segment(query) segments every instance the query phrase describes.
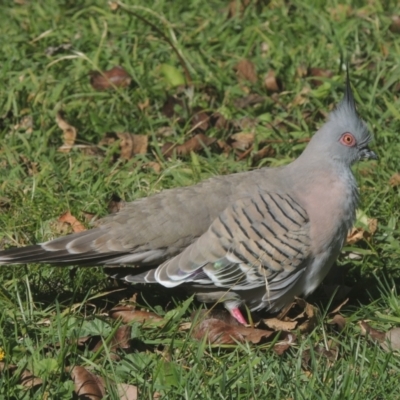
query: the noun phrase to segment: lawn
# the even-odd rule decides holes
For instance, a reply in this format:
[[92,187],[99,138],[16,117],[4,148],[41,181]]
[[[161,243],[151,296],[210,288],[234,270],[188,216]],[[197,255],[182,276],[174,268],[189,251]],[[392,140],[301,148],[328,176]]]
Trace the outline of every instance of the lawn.
[[[118,382],[137,387],[138,399],[399,399],[400,360],[398,351],[386,351],[373,334],[364,336],[361,321],[384,333],[400,324],[400,300],[395,289],[400,277],[400,168],[400,8],[397,2],[367,1],[196,1],[132,1],[125,3],[88,0],[79,2],[55,1],[4,0],[0,17],[1,49],[0,66],[0,249],[42,242],[80,228],[77,221],[87,227],[95,219],[118,209],[119,201],[130,201],[173,187],[191,185],[212,176],[286,164],[296,158],[343,94],[347,61],[359,112],[374,134],[373,148],[380,161],[360,163],[353,168],[360,187],[360,240],[349,243],[323,286],[308,301],[319,310],[316,325],[307,332],[294,331],[297,340],[281,355],[273,350],[274,341],[215,345],[193,338],[193,330],[181,328],[202,305],[179,291],[127,286],[110,278],[99,268],[53,267],[35,264],[0,268],[0,399],[71,399],[84,370],[104,379],[105,398],[119,399]],[[107,314],[118,303],[157,313],[156,321],[130,321],[125,349],[115,345],[112,334],[120,331],[121,322]],[[343,329],[331,323],[333,308],[348,299],[339,312],[347,321]],[[104,72],[119,66],[111,77],[104,79]],[[377,230],[362,225],[377,220]],[[59,221],[68,210],[70,223]],[[41,379],[34,383],[26,371]]]

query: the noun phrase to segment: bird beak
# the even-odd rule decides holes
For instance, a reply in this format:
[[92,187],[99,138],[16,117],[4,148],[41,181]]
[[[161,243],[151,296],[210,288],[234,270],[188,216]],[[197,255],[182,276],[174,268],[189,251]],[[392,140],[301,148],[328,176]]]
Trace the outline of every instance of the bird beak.
[[363,160],[377,160],[378,158],[378,157],[375,152],[374,152],[367,147],[360,150],[360,159]]

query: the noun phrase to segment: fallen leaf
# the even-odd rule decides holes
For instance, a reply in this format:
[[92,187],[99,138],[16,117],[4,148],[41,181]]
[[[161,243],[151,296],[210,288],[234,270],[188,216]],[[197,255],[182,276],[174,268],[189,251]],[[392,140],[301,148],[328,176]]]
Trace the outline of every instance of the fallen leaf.
[[386,337],[385,332],[380,331],[373,328],[365,321],[359,321],[358,324],[360,326],[361,332],[364,336],[370,336],[372,339],[376,340],[381,343],[384,342]]
[[168,118],[173,118],[180,114],[180,112],[179,111],[185,108],[185,104],[183,100],[175,96],[169,95],[166,100],[161,110],[162,114],[166,116]]
[[90,83],[95,90],[103,91],[101,90],[115,89],[121,87],[128,87],[131,83],[132,79],[128,73],[120,66],[116,66],[111,69],[107,71],[102,72],[94,71],[90,72]]
[[131,159],[134,155],[139,154],[146,154],[148,146],[148,135],[141,135],[126,133],[117,133],[117,135],[120,140],[121,155],[119,156],[123,159],[127,159],[127,160]]
[[239,133],[232,134],[230,138],[234,141],[230,144],[233,148],[241,150],[245,150],[249,148],[254,142],[255,137],[255,133],[253,132],[239,132]]
[[295,298],[292,304],[289,305],[282,310],[276,318],[285,321],[297,321],[297,329],[302,333],[310,332],[314,329],[317,324],[318,320],[315,307],[308,303],[303,299],[299,298]]
[[[43,382],[41,379],[35,376],[28,370],[23,370],[20,376],[19,383],[19,384],[28,389],[42,384]],[[13,375],[17,370],[18,369],[17,365],[11,364],[7,364],[3,362],[0,362],[0,375],[4,374],[6,371]]]
[[261,159],[269,157],[273,157],[275,154],[275,150],[270,146],[265,146],[252,155],[252,161],[253,165],[259,162]]
[[113,11],[117,10],[119,6],[118,2],[110,1],[108,3],[111,10]]
[[249,81],[253,83],[257,83],[257,75],[256,70],[254,64],[250,61],[246,59],[243,59],[237,63],[235,67],[236,73],[237,76],[239,80],[244,80]]
[[58,151],[63,152],[69,152],[74,145],[77,133],[77,129],[65,121],[64,117],[62,112],[58,112],[56,116],[56,122],[58,126],[63,132],[63,142],[64,142],[62,146],[58,148]]
[[120,383],[116,385],[119,398],[119,400],[137,400],[138,398],[138,391],[137,387],[133,385]]
[[311,353],[313,352],[318,355],[322,358],[326,358],[328,365],[333,365],[338,358],[339,350],[338,346],[334,346],[331,342],[328,342],[328,348],[321,346],[316,346],[312,349],[307,349],[303,351],[302,356],[302,360],[303,368],[307,370],[311,365],[312,356]]
[[300,105],[302,105],[308,102],[308,93],[312,92],[311,91],[310,87],[306,86],[304,86],[300,92],[294,98],[292,102],[289,103],[290,107],[296,107]]
[[74,233],[77,233],[85,231],[86,229],[83,224],[76,219],[70,212],[71,211],[67,211],[61,215],[58,219],[58,222],[61,222],[66,223],[70,225]]
[[[116,361],[120,359],[120,357],[118,354],[118,350],[122,350],[126,352],[130,351],[132,346],[131,333],[131,326],[127,325],[121,325],[114,334],[111,338],[106,338],[109,342],[110,358]],[[100,350],[104,345],[104,341],[100,335],[93,335],[79,338],[77,345],[81,347],[83,346],[87,347],[90,351],[96,352]]]
[[82,212],[82,216],[83,216],[85,222],[88,223],[92,221],[96,216],[96,214],[95,213],[85,212],[86,211]]
[[146,154],[148,147],[148,136],[128,133],[119,133],[109,132],[99,141],[98,145],[99,147],[106,146],[110,146],[118,140],[120,145],[120,152],[119,157],[127,160],[131,159],[134,155],[141,154]]
[[21,375],[20,380],[20,384],[26,388],[30,389],[31,388],[42,384],[43,383],[42,379],[33,375],[30,371],[26,370],[24,370]]
[[301,64],[296,68],[296,75],[298,78],[302,78],[306,77],[308,73],[308,70],[306,66],[307,65]]
[[377,229],[378,223],[377,219],[371,218],[367,218],[367,224],[368,228],[366,230],[362,227],[353,227],[349,233],[347,237],[346,244],[352,245],[360,241],[361,240],[366,240],[368,241],[373,236]]
[[267,74],[264,79],[264,85],[269,92],[278,92],[281,90],[281,86],[276,77],[274,70],[269,70]]
[[146,98],[143,102],[139,102],[138,104],[138,108],[142,111],[143,111],[147,108],[149,107],[150,103],[150,102],[149,98]]
[[392,33],[400,33],[400,17],[399,15],[395,15],[391,17],[391,23],[389,29]]
[[264,319],[263,322],[267,327],[275,331],[281,331],[279,330],[286,331],[290,331],[295,329],[298,323],[298,321],[285,321],[275,318],[267,318],[269,319]]
[[166,157],[170,157],[175,152],[177,156],[185,156],[193,152],[198,152],[209,146],[217,140],[215,138],[211,138],[201,133],[196,135],[181,145],[176,145],[168,142],[164,144],[161,150],[163,155]]
[[145,322],[156,323],[163,321],[161,317],[152,312],[138,310],[131,306],[117,306],[109,311],[109,316],[114,319],[121,319],[124,324],[132,322],[136,322],[145,323]]
[[196,108],[198,109],[193,110],[194,113],[191,120],[191,131],[193,131],[197,129],[202,131],[206,131],[208,128],[210,123],[210,118],[204,110],[200,108]]
[[330,70],[328,70],[320,68],[309,68],[309,72],[308,70],[309,76],[315,77],[312,79],[310,79],[311,84],[315,87],[317,87],[321,85],[324,81],[325,80],[320,78],[330,78],[333,76],[333,72]]
[[266,98],[265,97],[258,94],[252,93],[242,98],[236,99],[233,102],[234,107],[241,109],[246,108],[246,107],[264,102]]
[[342,331],[345,327],[347,323],[346,319],[342,316],[340,314],[336,314],[329,323],[329,324],[334,325],[336,325],[339,331]]
[[30,115],[25,115],[20,121],[20,122],[15,125],[14,125],[13,129],[16,130],[21,130],[25,131],[26,134],[31,134],[33,131],[33,117]]
[[100,400],[106,395],[104,382],[102,378],[94,374],[83,367],[79,366],[76,366],[68,370],[74,383],[75,392],[80,398],[90,400]]
[[277,343],[273,346],[273,349],[277,355],[281,355],[288,350],[291,346],[291,345],[295,343],[296,337],[294,334],[290,333],[288,333],[285,338],[285,339]]
[[217,112],[216,112],[211,115],[211,122],[214,127],[218,129],[224,130],[229,128],[229,122],[221,113]]
[[396,173],[394,174],[393,174],[389,181],[390,186],[395,187],[400,185],[400,173]]
[[38,173],[38,169],[39,163],[37,162],[32,161],[27,157],[23,154],[20,154],[19,156],[21,160],[21,164],[25,167],[27,172],[29,176],[33,176],[37,174]]
[[161,166],[160,164],[156,162],[151,161],[144,164],[143,165],[144,168],[148,168],[152,169],[155,173],[159,174],[161,171]]
[[207,342],[213,344],[234,344],[238,342],[251,342],[255,344],[259,343],[262,339],[266,339],[275,333],[274,332],[265,330],[250,328],[241,325],[229,315],[223,312],[213,311],[203,311],[191,316],[195,318],[192,324],[192,337],[197,340],[204,340],[206,337]]
[[251,0],[231,0],[228,7],[228,18],[232,18],[238,15],[242,16],[245,10],[249,4],[250,4]]

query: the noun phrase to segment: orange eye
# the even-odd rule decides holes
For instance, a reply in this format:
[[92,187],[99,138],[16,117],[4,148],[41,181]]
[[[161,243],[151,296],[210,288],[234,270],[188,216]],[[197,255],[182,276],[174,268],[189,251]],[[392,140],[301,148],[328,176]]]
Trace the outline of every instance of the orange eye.
[[353,147],[351,146],[355,146],[356,142],[355,138],[354,137],[351,133],[346,132],[341,136],[340,143],[346,146]]

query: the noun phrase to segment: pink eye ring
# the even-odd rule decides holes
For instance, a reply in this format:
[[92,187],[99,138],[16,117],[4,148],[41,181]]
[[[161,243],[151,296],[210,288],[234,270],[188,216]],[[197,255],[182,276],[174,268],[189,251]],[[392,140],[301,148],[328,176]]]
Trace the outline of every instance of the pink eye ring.
[[356,140],[352,134],[348,132],[347,132],[343,134],[340,139],[340,143],[346,146],[351,147],[355,146],[356,144]]

